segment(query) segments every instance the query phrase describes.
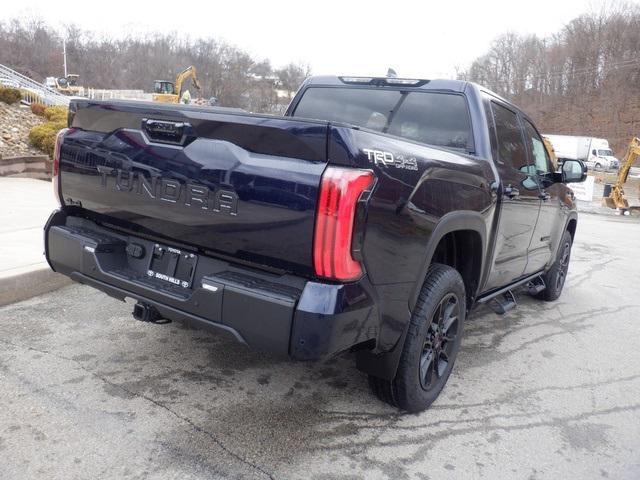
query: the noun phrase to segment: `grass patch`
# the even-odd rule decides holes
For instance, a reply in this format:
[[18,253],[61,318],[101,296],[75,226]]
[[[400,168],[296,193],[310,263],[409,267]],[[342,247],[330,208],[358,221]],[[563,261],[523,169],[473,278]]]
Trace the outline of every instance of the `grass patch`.
[[0,101],[1,101],[7,104],[14,104],[20,101],[22,97],[20,92],[18,89],[5,87],[0,87]]
[[68,108],[57,106],[55,107],[47,107],[42,110],[42,114],[48,121],[31,129],[29,133],[29,142],[35,147],[53,157],[54,152],[56,135],[59,131],[67,126],[67,120]]

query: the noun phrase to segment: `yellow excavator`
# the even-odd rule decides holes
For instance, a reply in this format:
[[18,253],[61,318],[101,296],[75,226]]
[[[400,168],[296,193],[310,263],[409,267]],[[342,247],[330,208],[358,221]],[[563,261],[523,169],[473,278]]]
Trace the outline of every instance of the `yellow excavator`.
[[614,208],[628,215],[629,208],[629,204],[625,196],[623,186],[627,180],[631,168],[636,159],[640,156],[640,139],[636,137],[631,140],[625,156],[619,169],[616,183],[612,185],[609,196],[603,198],[603,205],[604,205],[610,208]]
[[543,142],[549,155],[549,156],[554,168],[554,171],[557,171],[559,167],[558,160],[553,146],[549,139],[545,136],[542,136]]
[[169,103],[179,103],[183,92],[183,87],[186,80],[191,78],[193,87],[199,90],[201,88],[197,78],[196,70],[194,66],[189,66],[176,76],[175,84],[169,81],[161,80],[156,80],[154,83],[154,93],[152,98],[154,102]]

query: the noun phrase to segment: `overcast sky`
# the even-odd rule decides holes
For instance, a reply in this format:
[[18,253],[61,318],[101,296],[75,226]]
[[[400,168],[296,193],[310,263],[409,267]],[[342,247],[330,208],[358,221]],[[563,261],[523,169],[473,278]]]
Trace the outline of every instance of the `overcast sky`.
[[453,76],[457,67],[466,68],[473,59],[485,52],[493,38],[504,32],[533,33],[544,36],[557,32],[563,25],[580,14],[601,8],[604,2],[595,0],[538,0],[527,3],[511,0],[441,1],[376,1],[322,0],[316,1],[266,0],[253,2],[237,0],[204,2],[196,0],[183,1],[89,0],[65,2],[46,0],[5,0],[0,11],[0,20],[21,16],[35,16],[55,26],[74,23],[86,29],[112,36],[124,36],[130,33],[150,31],[164,31],[192,37],[212,37],[224,40],[246,50],[259,59],[269,58],[274,66],[281,66],[291,61],[308,63],[314,74],[384,75],[388,67],[394,67],[400,76],[429,78]]

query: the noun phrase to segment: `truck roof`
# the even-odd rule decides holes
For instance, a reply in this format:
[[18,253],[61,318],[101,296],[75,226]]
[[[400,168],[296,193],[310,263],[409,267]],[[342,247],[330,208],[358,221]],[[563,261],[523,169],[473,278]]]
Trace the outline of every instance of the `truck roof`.
[[[342,75],[340,76],[330,75],[309,76],[302,84],[300,88],[312,85],[336,86],[349,85],[376,85],[427,90],[447,90],[461,93],[471,89],[475,90],[478,93],[483,92],[488,94],[511,106],[521,112],[524,116],[529,117],[517,105],[485,87],[476,83],[464,80],[448,79],[416,79],[366,76],[356,76]],[[403,82],[416,82],[414,83],[400,83]]]
[[[463,92],[471,82],[461,80],[441,79],[430,79],[378,77],[358,75],[324,76],[311,76],[306,79],[303,85],[318,85],[333,86],[348,85],[385,84],[389,86],[423,89],[432,89],[449,90],[459,92]],[[414,83],[402,83],[404,82],[416,82]]]

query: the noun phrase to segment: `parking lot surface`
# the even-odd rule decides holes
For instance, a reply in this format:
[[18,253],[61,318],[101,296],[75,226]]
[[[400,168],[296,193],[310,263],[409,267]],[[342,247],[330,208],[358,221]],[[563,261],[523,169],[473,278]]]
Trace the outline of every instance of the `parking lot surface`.
[[466,325],[462,349],[448,385],[433,407],[420,415],[405,415],[381,403],[368,393],[366,377],[354,369],[352,358],[339,358],[324,364],[291,363],[251,351],[229,339],[175,325],[155,325],[133,321],[130,307],[90,288],[76,285],[0,309],[0,478],[121,479],[204,479],[229,478],[319,479],[576,478],[638,479],[640,470],[640,223],[633,219],[581,215],[569,275],[563,296],[556,303],[542,303],[519,292],[519,308],[501,317],[484,308],[474,310]]

